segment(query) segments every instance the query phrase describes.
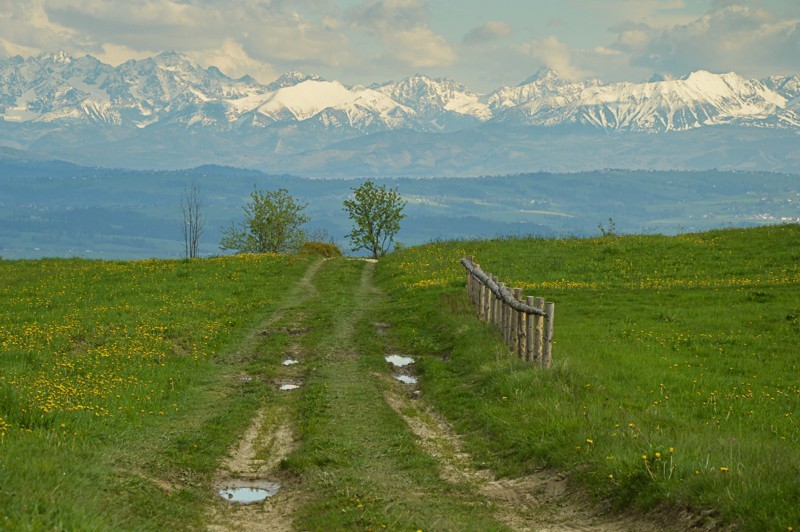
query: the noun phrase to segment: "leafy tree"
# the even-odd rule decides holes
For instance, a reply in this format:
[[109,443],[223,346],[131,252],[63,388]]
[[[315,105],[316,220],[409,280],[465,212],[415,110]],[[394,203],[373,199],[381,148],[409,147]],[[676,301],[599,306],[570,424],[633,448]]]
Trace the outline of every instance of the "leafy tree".
[[357,188],[353,189],[354,194],[351,199],[344,200],[344,207],[354,224],[352,231],[347,236],[351,240],[353,252],[364,249],[370,252],[373,258],[378,258],[386,254],[400,228],[400,222],[405,216],[402,211],[406,204],[396,189],[387,189],[385,185],[377,187],[371,180],[367,180]]
[[205,218],[202,212],[202,204],[199,187],[196,183],[192,183],[190,187],[185,192],[180,204],[181,216],[181,226],[184,243],[184,252],[187,259],[199,257],[199,242],[205,227]]
[[307,205],[294,199],[285,188],[272,191],[264,191],[254,188],[249,202],[243,206],[246,220],[237,227],[233,222],[230,227],[223,230],[220,248],[224,250],[235,250],[240,253],[287,253],[296,252],[302,245],[305,240],[305,231],[300,227],[310,219],[301,212]]

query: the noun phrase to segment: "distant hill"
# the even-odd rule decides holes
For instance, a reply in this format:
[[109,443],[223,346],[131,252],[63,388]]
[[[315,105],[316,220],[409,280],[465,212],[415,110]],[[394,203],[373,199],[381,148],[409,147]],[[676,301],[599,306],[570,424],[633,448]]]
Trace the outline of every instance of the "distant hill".
[[[407,204],[398,240],[408,246],[439,239],[483,238],[501,235],[574,236],[599,235],[599,224],[608,227],[610,218],[621,233],[674,233],[732,226],[738,227],[798,221],[800,197],[800,182],[796,175],[761,172],[706,171],[700,172],[600,170],[580,173],[528,173],[476,178],[399,178],[378,180],[398,189]],[[153,171],[84,167],[61,161],[23,160],[15,153],[0,153],[0,257],[13,258],[52,256],[80,256],[110,258],[178,257],[183,249],[179,226],[179,203],[190,183],[199,184],[207,225],[201,244],[201,255],[218,254],[221,228],[243,218],[242,208],[254,186],[267,189],[284,188],[307,205],[310,231],[323,232],[346,250],[349,246],[345,238],[351,227],[341,205],[356,183],[350,180],[323,180],[211,165],[181,170]]]

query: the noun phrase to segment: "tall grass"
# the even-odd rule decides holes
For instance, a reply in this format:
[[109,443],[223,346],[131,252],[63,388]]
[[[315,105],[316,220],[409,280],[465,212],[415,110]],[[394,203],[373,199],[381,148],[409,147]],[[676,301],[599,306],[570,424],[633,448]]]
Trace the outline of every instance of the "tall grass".
[[[754,530],[785,530],[800,527],[800,428],[797,417],[800,413],[800,227],[794,225],[671,236],[635,236],[553,240],[509,239],[474,242],[436,243],[395,253],[379,264],[379,279],[391,294],[398,337],[422,360],[424,391],[468,435],[472,452],[482,460],[508,475],[520,475],[541,466],[563,467],[611,507],[671,511],[688,506],[716,521]],[[507,284],[557,302],[553,370],[543,371],[512,359],[486,325],[475,320],[464,291],[464,272],[457,259],[468,254]]]

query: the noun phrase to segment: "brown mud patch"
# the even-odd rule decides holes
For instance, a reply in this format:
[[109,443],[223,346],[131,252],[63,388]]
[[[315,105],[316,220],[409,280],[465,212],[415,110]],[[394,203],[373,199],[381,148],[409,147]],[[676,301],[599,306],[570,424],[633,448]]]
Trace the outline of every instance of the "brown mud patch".
[[475,468],[470,454],[465,452],[461,439],[446,420],[423,401],[415,400],[402,390],[402,384],[391,382],[387,376],[380,376],[387,383],[386,402],[406,423],[419,440],[419,444],[423,450],[438,461],[440,477],[447,482],[469,485],[486,499],[493,508],[497,519],[513,530],[549,532],[560,531],[597,531],[601,532],[683,530],[693,527],[689,519],[680,519],[667,524],[639,515],[612,515],[591,504],[587,496],[571,485],[566,474],[548,468],[521,478],[499,478],[491,470]]

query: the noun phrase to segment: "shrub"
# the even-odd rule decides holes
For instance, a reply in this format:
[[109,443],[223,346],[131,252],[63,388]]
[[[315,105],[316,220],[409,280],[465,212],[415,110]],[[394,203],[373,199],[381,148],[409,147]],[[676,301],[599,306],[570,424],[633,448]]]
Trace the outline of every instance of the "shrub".
[[328,258],[339,257],[343,255],[343,254],[339,247],[331,243],[311,241],[313,242],[305,242],[300,249],[299,253],[304,254],[316,254]]

